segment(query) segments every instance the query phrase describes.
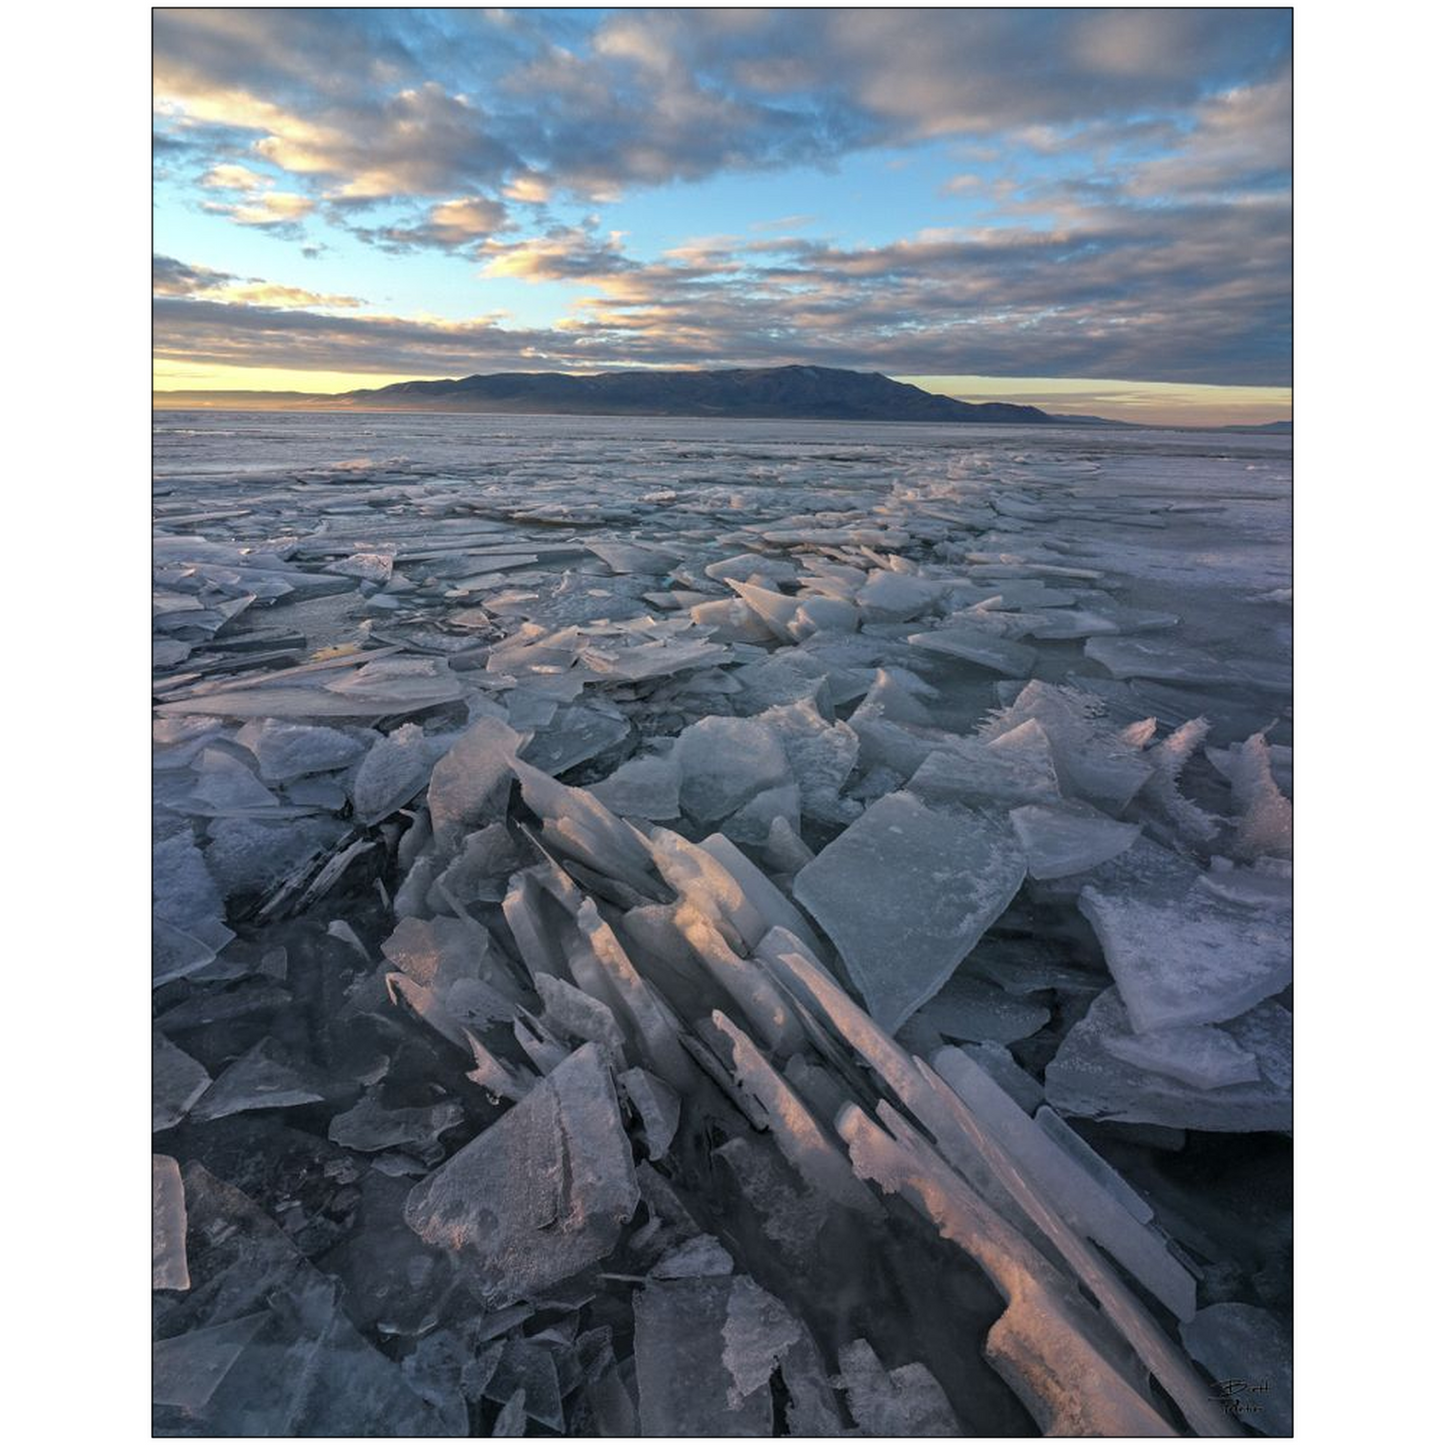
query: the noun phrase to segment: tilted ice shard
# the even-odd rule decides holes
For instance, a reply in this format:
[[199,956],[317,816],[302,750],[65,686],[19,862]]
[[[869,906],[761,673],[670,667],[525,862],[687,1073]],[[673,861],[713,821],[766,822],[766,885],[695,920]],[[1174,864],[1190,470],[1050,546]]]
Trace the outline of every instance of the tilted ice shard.
[[186,1290],[190,1288],[186,1251],[187,1214],[183,1181],[177,1161],[168,1156],[153,1153],[152,1188],[152,1233],[153,1255],[152,1288],[167,1290]]
[[1118,991],[1110,988],[1097,998],[1086,1017],[1073,1027],[1045,1072],[1046,1098],[1063,1115],[1211,1131],[1240,1132],[1290,1129],[1292,1122],[1291,1014],[1270,1001],[1220,1025],[1222,1032],[1258,1063],[1259,1079],[1202,1089],[1120,1059],[1108,1044],[1135,1037]]
[[606,807],[621,816],[661,821],[676,819],[680,810],[681,769],[673,750],[669,748],[665,754],[630,759],[606,778],[590,787],[592,795]]
[[639,1198],[628,1141],[622,1126],[613,1084],[597,1044],[587,1044],[574,1053],[499,1121],[463,1148],[413,1190],[406,1204],[406,1221],[423,1239],[456,1252],[482,1297],[495,1305],[531,1295],[571,1275],[610,1252]]
[[829,1199],[870,1218],[882,1217],[880,1207],[872,1195],[854,1176],[842,1154],[791,1087],[767,1062],[749,1038],[721,1012],[714,1011],[711,1019],[729,1043],[733,1076],[761,1105],[781,1151],[805,1181]]
[[1030,719],[1038,723],[1047,736],[1054,766],[1063,792],[1115,813],[1122,810],[1151,775],[1151,767],[1134,749],[1115,737],[1101,716],[1102,705],[1076,690],[1035,680],[1028,683],[1012,704],[979,731],[984,741],[994,741]]
[[264,1038],[217,1076],[213,1084],[192,1108],[191,1117],[198,1120],[209,1120],[247,1111],[292,1107],[320,1101],[324,1097],[325,1083],[310,1067],[293,1063],[275,1040]]
[[1050,1198],[1068,1223],[1102,1247],[1180,1319],[1192,1318],[1194,1307],[1194,1278],[1170,1254],[1162,1237],[1145,1227],[1076,1163],[962,1050],[947,1047],[934,1056],[932,1065],[1044,1197]]
[[1036,650],[1020,643],[1008,641],[978,626],[961,623],[950,623],[938,629],[909,635],[908,642],[921,649],[967,660],[987,669],[1012,677],[1028,677],[1039,658]]
[[427,798],[433,827],[444,844],[454,843],[463,833],[493,820],[511,785],[512,760],[525,738],[499,719],[483,716],[473,723],[439,760],[431,772]]
[[682,770],[681,801],[684,810],[701,823],[715,823],[731,815],[763,791],[792,781],[785,752],[776,732],[758,720],[708,716],[685,729],[679,737],[674,751]]
[[617,1076],[642,1121],[649,1159],[656,1160],[665,1157],[678,1127],[681,1103],[679,1095],[664,1081],[640,1068],[631,1068]]
[[1046,735],[1037,722],[1030,720],[987,744],[976,738],[960,738],[929,753],[908,782],[908,790],[930,806],[959,805],[977,807],[1059,803],[1059,788]]
[[625,1068],[626,1048],[622,1032],[612,1011],[605,1002],[586,993],[559,977],[543,973],[536,976],[535,983],[545,1007],[543,1021],[554,1030],[579,1040],[598,1044],[610,1065],[615,1069]]
[[1132,896],[1089,887],[1080,894],[1079,909],[1095,928],[1136,1032],[1231,1019],[1286,987],[1292,975],[1292,947],[1288,920],[1232,904],[1197,886],[1182,895]]
[[936,1378],[920,1363],[905,1364],[890,1371],[884,1369],[871,1345],[862,1338],[841,1347],[838,1353],[840,1373],[839,1382],[846,1394],[849,1410],[862,1433],[868,1436],[909,1438],[959,1436],[964,1433]]
[[680,904],[675,913],[675,926],[698,962],[747,1020],[753,1032],[770,1052],[785,1054],[802,1045],[802,1034],[791,1007],[764,970],[756,963],[735,953],[722,936],[698,910],[687,904]]
[[1265,855],[1288,857],[1292,852],[1293,830],[1292,805],[1276,785],[1271,769],[1270,752],[1262,734],[1255,734],[1241,745],[1232,765],[1231,798],[1237,817],[1235,846],[1241,857],[1252,858]]
[[404,724],[394,732],[381,737],[372,746],[358,768],[352,784],[353,806],[358,819],[367,825],[378,822],[409,802],[426,785],[433,763],[435,749],[417,724]]
[[[1097,1370],[1097,1322],[1077,1315],[1076,1294],[998,1212],[1023,1210],[1038,1227],[1045,1227],[1114,1322],[1201,1433],[1233,1433],[1172,1346],[1104,1262],[1073,1234],[1050,1204],[1022,1180],[989,1134],[979,1128],[957,1097],[921,1060],[909,1057],[800,947],[778,948],[774,973],[857,1051],[932,1134],[944,1159],[932,1153],[886,1102],[879,1107],[892,1139],[849,1105],[834,1125],[850,1148],[855,1168],[887,1189],[900,1189],[951,1238],[962,1243],[998,1281],[1017,1282],[1019,1308],[1008,1311],[990,1335],[990,1354],[1045,1428],[1057,1420],[1110,1419],[1097,1433],[1157,1433],[1158,1417],[1128,1389],[1120,1399],[1096,1390],[1061,1388],[1059,1371],[1064,1360],[1083,1360],[1086,1376]],[[1074,1433],[1092,1433],[1092,1425],[1076,1423]],[[1112,1379],[1112,1367],[1105,1367],[1095,1380]],[[962,1233],[948,1222],[957,1216]]]
[[1141,831],[1139,824],[1123,824],[1082,805],[1049,807],[1029,806],[1015,808],[1010,811],[1010,820],[1026,855],[1030,876],[1042,879],[1056,878],[1084,871],[1115,856],[1131,846]]
[[1175,1433],[1107,1357],[1103,1323],[1088,1315],[1065,1279],[1014,1228],[997,1215],[885,1104],[881,1110],[892,1135],[872,1122],[856,1105],[846,1108],[836,1124],[860,1176],[874,1180],[885,1192],[900,1194],[951,1240],[976,1259],[1003,1293],[1009,1305],[987,1337],[986,1356],[1028,1408],[1045,1434],[1162,1436]]
[[1222,1029],[1213,1025],[1188,1025],[1138,1034],[1107,1035],[1103,1039],[1104,1047],[1117,1058],[1147,1072],[1164,1075],[1196,1088],[1208,1089],[1257,1080],[1260,1076],[1256,1059]]
[[237,735],[237,741],[245,745],[257,757],[261,777],[268,782],[285,782],[309,774],[325,772],[346,767],[357,760],[366,750],[365,735],[355,736],[334,728],[297,725],[270,718],[246,724]]
[[211,1079],[205,1068],[188,1054],[174,1045],[159,1030],[153,1030],[151,1075],[152,1093],[152,1132],[171,1128],[180,1121],[211,1084]]
[[152,1349],[152,1404],[178,1407],[192,1413],[204,1410],[229,1371],[271,1316],[262,1311],[241,1318],[155,1342]]
[[767,1380],[742,1396],[723,1360],[729,1305],[736,1280],[730,1277],[651,1281],[633,1297],[637,1378],[641,1432],[649,1436],[766,1436],[772,1433],[774,1407]]
[[945,813],[932,811],[906,791],[880,799],[796,876],[794,894],[828,933],[876,1019],[893,1031],[941,987],[1015,895],[1025,876],[1023,855],[1006,824],[991,816],[961,808]]

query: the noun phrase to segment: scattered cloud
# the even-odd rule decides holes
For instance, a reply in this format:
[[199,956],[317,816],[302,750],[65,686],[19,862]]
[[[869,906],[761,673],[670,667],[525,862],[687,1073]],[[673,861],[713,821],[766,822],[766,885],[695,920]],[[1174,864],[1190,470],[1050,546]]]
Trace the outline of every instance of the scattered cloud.
[[[194,344],[213,360],[426,374],[491,366],[817,362],[913,373],[1092,376],[1280,385],[1289,379],[1291,331],[1291,19],[1288,10],[828,9],[602,11],[381,10],[157,10],[155,20],[156,175],[187,204],[255,231],[344,255],[351,237],[390,253],[443,252],[472,261],[479,301],[491,282],[565,283],[554,322],[528,329],[489,314],[463,322],[372,315],[358,298],[230,276],[162,257],[156,271],[158,345]],[[869,245],[823,238],[828,220],[726,217],[727,236],[654,226],[648,249],[582,210],[646,193],[684,215],[688,186],[714,178],[801,166],[819,173],[869,149],[921,177],[923,156],[943,157],[909,215],[870,214],[868,235],[893,220],[893,239]],[[969,219],[962,229],[936,224],[951,213]]]
[[321,308],[357,308],[366,304],[362,298],[346,295],[329,294],[254,278],[239,278],[230,274],[184,263],[169,257],[153,255],[153,295],[157,297],[203,297],[208,300],[245,305],[290,309]]

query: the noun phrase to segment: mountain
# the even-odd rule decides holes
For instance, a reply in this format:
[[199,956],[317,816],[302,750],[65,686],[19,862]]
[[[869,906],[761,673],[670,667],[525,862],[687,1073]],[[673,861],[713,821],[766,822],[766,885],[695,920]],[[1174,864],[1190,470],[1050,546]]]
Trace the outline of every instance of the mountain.
[[[702,371],[634,371],[579,375],[556,373],[502,373],[436,381],[412,381],[332,396],[254,393],[257,408],[606,415],[778,418],[854,421],[897,421],[1048,424],[1053,419],[1036,407],[998,402],[972,404],[933,394],[875,373],[797,365],[773,368]],[[159,407],[243,406],[245,393],[176,393],[155,393]]]

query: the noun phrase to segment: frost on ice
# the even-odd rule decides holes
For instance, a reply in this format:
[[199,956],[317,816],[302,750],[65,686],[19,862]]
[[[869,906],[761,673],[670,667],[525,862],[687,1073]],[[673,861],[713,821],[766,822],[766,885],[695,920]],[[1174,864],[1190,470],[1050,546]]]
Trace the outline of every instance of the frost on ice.
[[358,459],[344,421],[319,420],[307,447],[211,434],[208,416],[157,443],[153,613],[153,1400],[158,1435],[1134,1435],[1236,1432],[1210,1382],[1266,1369],[1274,1388],[1256,1429],[1289,1430],[1287,1135],[1291,1125],[1292,765],[1288,636],[1258,603],[1288,589],[1288,450],[1276,439],[1018,429],[548,421],[418,433],[379,419],[376,455]]

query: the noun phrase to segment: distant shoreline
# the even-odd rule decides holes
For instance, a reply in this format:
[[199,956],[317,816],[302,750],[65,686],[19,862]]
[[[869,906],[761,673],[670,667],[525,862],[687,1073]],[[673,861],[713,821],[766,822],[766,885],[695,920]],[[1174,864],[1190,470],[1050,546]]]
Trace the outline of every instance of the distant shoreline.
[[[1050,414],[1047,421],[962,423],[922,419],[875,420],[854,418],[686,413],[504,411],[438,406],[324,405],[308,399],[289,404],[261,404],[229,397],[235,394],[155,392],[153,398],[152,415],[184,412],[331,415],[440,415],[507,418],[547,417],[556,419],[683,420],[734,422],[759,421],[790,423],[915,427],[923,425],[967,431],[971,426],[1109,431],[1117,430],[1273,436],[1292,441],[1292,430],[1281,429],[1280,423],[1207,425],[1107,421],[1096,418],[1075,418],[1065,414]],[[178,402],[162,399],[191,395],[228,396],[226,401]]]

